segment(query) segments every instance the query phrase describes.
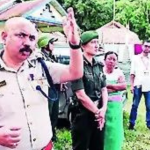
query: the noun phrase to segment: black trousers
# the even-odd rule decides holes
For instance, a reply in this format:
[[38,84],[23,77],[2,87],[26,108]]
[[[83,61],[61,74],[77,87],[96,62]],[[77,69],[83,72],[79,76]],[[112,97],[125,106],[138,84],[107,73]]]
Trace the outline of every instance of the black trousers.
[[104,148],[104,127],[102,131],[101,132],[99,128],[98,130],[98,124],[96,120],[95,122],[95,116],[91,112],[85,111],[81,111],[81,112],[77,114],[73,122],[72,129],[72,138],[73,150],[103,150]]
[[59,103],[60,91],[58,91],[58,100],[54,101],[49,101],[48,103],[49,107],[48,105],[49,109],[49,114],[51,122],[53,135],[52,140],[52,141],[56,141],[56,128],[58,120],[59,108]]
[[49,102],[49,113],[51,121],[53,136],[52,141],[55,141],[56,139],[56,130],[55,132],[58,120],[59,106],[59,100],[55,101],[53,101]]

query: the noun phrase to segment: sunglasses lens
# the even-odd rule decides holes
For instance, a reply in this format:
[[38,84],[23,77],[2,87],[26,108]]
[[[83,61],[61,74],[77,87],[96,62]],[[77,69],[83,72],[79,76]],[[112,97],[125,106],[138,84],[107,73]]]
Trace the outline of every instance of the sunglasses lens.
[[148,45],[143,45],[147,48],[150,48],[150,46]]

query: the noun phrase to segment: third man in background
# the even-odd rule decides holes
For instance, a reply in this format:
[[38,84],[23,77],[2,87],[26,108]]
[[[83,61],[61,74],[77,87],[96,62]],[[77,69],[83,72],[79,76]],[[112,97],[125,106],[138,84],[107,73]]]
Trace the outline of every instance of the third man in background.
[[142,53],[134,57],[131,64],[131,71],[130,75],[131,79],[131,91],[133,94],[133,102],[130,115],[129,125],[129,129],[133,130],[135,125],[135,123],[137,116],[137,110],[142,96],[143,94],[145,99],[146,113],[146,123],[148,128],[150,129],[150,54],[149,56],[150,48],[150,41],[145,41],[142,45]]

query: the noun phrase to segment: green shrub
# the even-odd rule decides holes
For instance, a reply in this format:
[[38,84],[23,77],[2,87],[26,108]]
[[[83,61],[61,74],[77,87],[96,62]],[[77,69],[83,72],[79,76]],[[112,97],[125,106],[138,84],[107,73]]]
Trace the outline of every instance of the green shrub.
[[57,136],[58,138],[57,142],[53,145],[55,146],[55,150],[71,150],[71,146],[72,140],[71,139],[71,135],[70,131],[69,131],[66,129],[60,129],[62,130],[57,130]]

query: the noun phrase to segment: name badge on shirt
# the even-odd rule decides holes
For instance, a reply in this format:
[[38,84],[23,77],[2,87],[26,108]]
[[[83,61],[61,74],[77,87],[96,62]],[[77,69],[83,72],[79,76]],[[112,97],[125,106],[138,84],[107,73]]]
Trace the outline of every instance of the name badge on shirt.
[[4,80],[2,81],[0,81],[0,87],[2,87],[6,85],[6,81]]

